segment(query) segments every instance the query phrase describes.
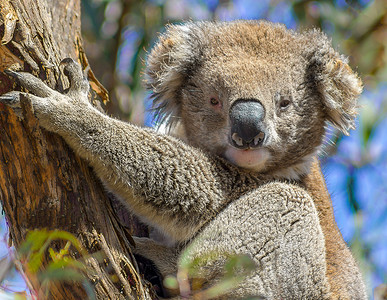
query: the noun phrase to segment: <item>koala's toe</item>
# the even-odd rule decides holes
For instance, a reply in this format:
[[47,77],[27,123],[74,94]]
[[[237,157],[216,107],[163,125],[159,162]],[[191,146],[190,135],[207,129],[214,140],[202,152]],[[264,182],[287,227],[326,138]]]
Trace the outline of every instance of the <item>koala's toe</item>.
[[20,104],[20,92],[14,91],[7,93],[0,96],[0,102],[6,105],[12,106],[16,106]]
[[17,91],[11,91],[11,92],[4,94],[0,96],[0,103],[2,103],[12,108],[12,109],[19,118],[23,118],[23,113],[20,102],[20,96],[21,94],[26,97],[30,96],[26,93],[25,93]]
[[29,73],[23,72],[17,72],[10,70],[4,70],[5,73],[9,76],[15,79],[21,86],[25,88],[30,92],[40,97],[47,97],[51,96],[54,92],[54,91],[38,78],[33,75]]
[[20,78],[21,77],[19,73],[12,70],[7,69],[3,71],[5,72],[3,73],[5,73],[9,76],[15,78],[13,79],[19,80]]
[[64,74],[71,80],[82,80],[83,78],[83,72],[81,66],[75,61],[71,58],[64,58],[59,64],[64,66],[63,71]]
[[69,93],[87,93],[89,89],[89,85],[87,80],[84,75],[81,66],[71,58],[66,58],[61,61],[61,65],[64,65],[63,73],[69,78],[70,84]]

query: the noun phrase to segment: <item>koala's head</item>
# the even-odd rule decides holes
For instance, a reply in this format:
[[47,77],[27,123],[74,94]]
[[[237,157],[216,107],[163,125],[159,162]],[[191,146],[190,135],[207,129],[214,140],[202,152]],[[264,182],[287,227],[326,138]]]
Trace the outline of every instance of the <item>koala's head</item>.
[[150,54],[147,61],[146,82],[153,95],[155,108],[160,121],[173,126],[177,124],[182,130],[184,139],[192,145],[225,158],[240,167],[260,172],[271,172],[279,177],[296,178],[307,171],[311,158],[322,143],[327,120],[346,134],[353,127],[356,113],[356,100],[362,89],[361,81],[349,67],[345,59],[333,49],[329,40],[324,34],[316,30],[300,33],[288,30],[282,25],[261,21],[236,21],[219,23],[209,22],[189,23],[182,25],[169,26]]

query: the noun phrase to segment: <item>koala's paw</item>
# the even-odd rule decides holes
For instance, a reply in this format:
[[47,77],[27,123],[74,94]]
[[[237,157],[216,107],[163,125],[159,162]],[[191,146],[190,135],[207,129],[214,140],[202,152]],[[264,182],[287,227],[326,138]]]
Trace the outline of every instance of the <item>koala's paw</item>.
[[23,87],[28,90],[28,93],[17,91],[13,91],[0,96],[0,102],[13,108],[18,115],[21,116],[21,95],[30,101],[34,112],[41,122],[42,126],[50,130],[50,124],[54,123],[58,123],[58,119],[65,113],[69,113],[73,110],[78,110],[80,106],[90,105],[87,97],[89,89],[89,85],[87,80],[83,75],[82,69],[75,61],[70,58],[66,58],[60,63],[64,65],[63,73],[69,78],[70,86],[66,94],[62,94],[50,88],[38,78],[29,73],[21,72],[16,72],[9,70],[4,71],[6,74],[13,78]]

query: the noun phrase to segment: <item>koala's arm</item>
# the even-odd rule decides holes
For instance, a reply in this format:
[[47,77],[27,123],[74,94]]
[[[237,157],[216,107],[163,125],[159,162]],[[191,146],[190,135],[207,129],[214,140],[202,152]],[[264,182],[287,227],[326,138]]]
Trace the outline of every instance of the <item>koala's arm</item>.
[[162,245],[149,238],[141,237],[137,237],[133,236],[135,243],[135,247],[132,249],[134,254],[140,255],[152,261],[156,266],[158,270],[161,274],[164,277],[172,274],[176,274],[177,270],[177,266],[176,262],[178,261],[179,253],[179,249],[175,247],[170,247]]
[[[248,253],[258,266],[253,273],[242,281],[236,289],[230,292],[225,299],[238,299],[256,296],[266,299],[330,299],[329,285],[326,274],[326,266],[324,237],[319,222],[318,213],[311,198],[306,191],[298,186],[279,182],[270,182],[244,195],[231,203],[207,226],[200,233],[191,244],[187,246],[185,256],[193,260],[202,257],[210,259],[199,260],[202,277],[212,283],[216,281],[227,259],[227,253],[243,254]],[[217,253],[217,257],[211,257],[207,253]]]
[[81,67],[71,60],[66,60],[65,74],[69,76],[71,86],[68,93],[64,95],[51,89],[33,75],[25,73],[6,72],[16,78],[19,83],[34,95],[17,92],[13,92],[1,96],[0,101],[16,108],[20,107],[20,95],[23,94],[31,100],[32,106],[43,128],[61,135],[77,154],[87,160],[107,187],[124,200],[137,214],[150,220],[177,241],[188,239],[223,206],[226,198],[220,182],[225,180],[218,178],[220,164],[214,162],[212,158],[172,137],[155,133],[153,130],[141,128],[134,125],[116,120],[101,113],[88,102],[88,81],[84,79]]

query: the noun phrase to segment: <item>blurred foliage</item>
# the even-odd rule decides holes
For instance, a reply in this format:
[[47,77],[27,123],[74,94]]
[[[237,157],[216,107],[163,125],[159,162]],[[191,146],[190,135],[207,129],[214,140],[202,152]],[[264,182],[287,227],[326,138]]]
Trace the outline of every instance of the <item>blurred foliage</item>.
[[[227,253],[209,252],[194,258],[189,255],[192,244],[182,254],[179,269],[176,276],[167,276],[164,280],[165,287],[170,290],[179,291],[179,295],[185,298],[203,300],[212,299],[223,296],[232,289],[236,287],[252,273],[257,267],[254,261],[247,255],[235,254]],[[207,274],[203,274],[203,266],[207,266],[225,259],[223,274],[214,285],[207,287],[202,286],[205,283],[202,278],[208,278]],[[248,298],[252,300],[257,298]]]
[[[80,282],[84,287],[89,299],[96,299],[93,287],[86,276],[86,272],[92,272],[87,267],[84,262],[89,256],[82,248],[80,243],[75,236],[65,231],[56,230],[50,231],[42,229],[28,232],[26,239],[19,248],[18,252],[12,252],[0,260],[0,286],[2,286],[4,291],[11,292],[16,299],[31,299],[47,298],[50,284],[56,281],[73,281]],[[31,294],[24,293],[16,293],[2,285],[4,281],[14,269],[19,271]],[[35,280],[39,281],[40,291],[35,291],[32,287],[31,281]],[[70,255],[70,251],[75,251],[81,258],[75,259]],[[93,258],[95,259],[99,257],[99,253],[94,253]]]

